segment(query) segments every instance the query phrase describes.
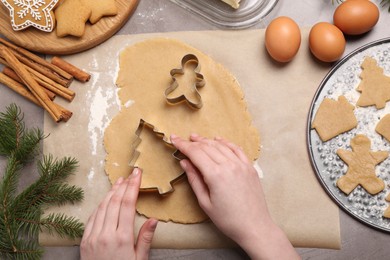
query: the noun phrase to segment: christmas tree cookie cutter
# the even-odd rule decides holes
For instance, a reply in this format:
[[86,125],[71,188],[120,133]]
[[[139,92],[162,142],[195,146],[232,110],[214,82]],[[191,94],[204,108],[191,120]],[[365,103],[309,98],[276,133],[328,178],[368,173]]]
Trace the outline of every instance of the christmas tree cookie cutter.
[[[205,86],[205,80],[203,75],[199,73],[200,71],[200,66],[198,58],[193,54],[187,54],[182,58],[181,63],[181,68],[172,69],[170,72],[172,78],[172,82],[170,86],[165,90],[165,98],[169,104],[175,104],[180,103],[184,101],[191,107],[195,109],[200,109],[203,105],[202,99],[200,94],[198,88]],[[189,70],[194,76],[194,82],[187,86],[190,90],[194,92],[195,100],[193,100],[184,93],[174,96],[170,95],[180,86],[178,82],[177,77],[184,76],[187,71],[187,74]],[[191,66],[192,63],[192,67],[189,69],[187,68]]]
[[[172,143],[168,139],[165,134],[161,132],[153,125],[149,123],[142,119],[140,119],[139,125],[135,132],[135,138],[131,145],[131,157],[129,163],[132,168],[138,168],[138,166],[135,166],[137,160],[141,154],[137,149],[137,148],[142,141],[141,133],[147,128],[160,140],[167,146],[173,150],[172,156],[178,161],[188,158],[178,150],[175,150],[176,149]],[[182,171],[172,178],[166,180],[168,185],[164,188],[157,185],[144,185],[141,183],[140,191],[158,191],[160,195],[163,195],[174,191],[173,184],[180,179],[184,177],[185,173],[186,172]],[[162,173],[162,178],[164,177]],[[142,176],[145,177],[145,175]]]

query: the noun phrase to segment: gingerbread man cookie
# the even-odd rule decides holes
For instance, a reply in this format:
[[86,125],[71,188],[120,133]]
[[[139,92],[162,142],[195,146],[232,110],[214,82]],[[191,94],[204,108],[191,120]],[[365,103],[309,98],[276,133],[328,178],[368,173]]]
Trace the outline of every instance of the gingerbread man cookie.
[[47,32],[51,32],[55,25],[55,21],[54,14],[52,10],[57,4],[59,0],[0,0],[8,9],[10,14],[12,28],[16,31],[25,29],[31,26],[43,31]]
[[336,183],[339,188],[347,195],[359,185],[360,185],[368,192],[372,195],[374,195],[382,191],[385,186],[383,180],[377,177],[375,173],[375,169],[376,165],[385,160],[389,154],[387,151],[380,151],[374,152],[370,151],[371,145],[370,139],[364,135],[358,134],[352,139],[350,144],[352,148],[352,151],[341,149],[337,150],[337,155],[348,165],[348,169],[345,175],[339,178]]
[[316,130],[322,141],[327,141],[342,133],[350,130],[356,127],[358,123],[353,111],[355,107],[349,103],[347,99],[343,96],[339,96],[337,101],[325,97],[320,105],[312,124],[312,129],[316,129]]
[[376,60],[370,57],[366,57],[363,62],[361,66],[363,70],[360,76],[362,80],[357,89],[361,94],[356,105],[364,107],[368,106],[375,105],[377,109],[381,109],[385,107],[386,102],[390,100],[390,77],[384,75],[382,68],[378,66]]

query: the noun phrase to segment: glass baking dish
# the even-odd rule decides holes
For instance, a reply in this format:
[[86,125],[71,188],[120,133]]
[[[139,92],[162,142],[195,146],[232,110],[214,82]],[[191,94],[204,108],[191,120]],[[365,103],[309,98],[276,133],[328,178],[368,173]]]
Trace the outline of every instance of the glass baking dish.
[[[171,0],[172,2],[193,13],[200,16],[213,24],[226,29],[242,29],[250,27],[265,21],[265,19],[274,9],[276,7],[279,0],[241,0],[239,9],[235,9],[220,0]],[[263,24],[264,28],[267,24]]]

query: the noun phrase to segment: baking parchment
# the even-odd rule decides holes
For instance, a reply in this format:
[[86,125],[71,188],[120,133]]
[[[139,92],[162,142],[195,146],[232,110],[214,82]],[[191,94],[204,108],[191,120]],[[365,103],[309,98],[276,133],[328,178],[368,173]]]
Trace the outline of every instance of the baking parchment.
[[[118,111],[120,102],[117,97],[115,82],[119,67],[119,52],[128,45],[153,37],[169,37],[178,39],[197,48],[228,68],[237,78],[246,97],[248,108],[261,135],[261,150],[259,163],[264,173],[263,182],[264,190],[271,215],[286,233],[295,247],[340,248],[340,228],[338,208],[324,192],[314,174],[309,158],[306,143],[306,123],[309,107],[315,92],[322,79],[330,69],[330,65],[317,62],[311,55],[308,46],[308,29],[303,29],[301,47],[296,57],[290,63],[280,64],[273,62],[266,52],[264,45],[264,30],[176,32],[172,33],[116,36],[91,50],[63,58],[93,74],[90,83],[83,84],[76,82],[70,87],[76,91],[76,98],[70,103],[57,101],[75,113],[67,123],[56,124],[46,113],[44,124],[44,132],[51,135],[44,140],[44,152],[53,154],[58,157],[73,156],[79,160],[80,164],[76,175],[71,178],[69,182],[82,187],[85,192],[85,201],[79,204],[63,206],[59,208],[51,208],[45,213],[62,212],[74,216],[85,222],[111,187],[104,171],[105,152],[103,145],[104,130]],[[232,242],[221,234],[212,223],[185,225],[160,222],[153,241],[153,248],[218,248],[235,246]],[[46,246],[76,245],[81,241],[69,241],[43,233],[40,237],[40,244]],[[138,216],[136,222],[137,230],[144,221],[144,217]]]

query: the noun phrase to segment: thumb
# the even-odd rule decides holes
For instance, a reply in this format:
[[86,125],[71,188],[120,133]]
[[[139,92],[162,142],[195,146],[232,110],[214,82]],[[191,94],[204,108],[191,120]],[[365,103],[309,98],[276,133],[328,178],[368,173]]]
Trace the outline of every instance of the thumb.
[[149,259],[149,253],[154,233],[158,223],[158,220],[150,218],[142,226],[139,232],[136,245],[136,251],[137,259]]

